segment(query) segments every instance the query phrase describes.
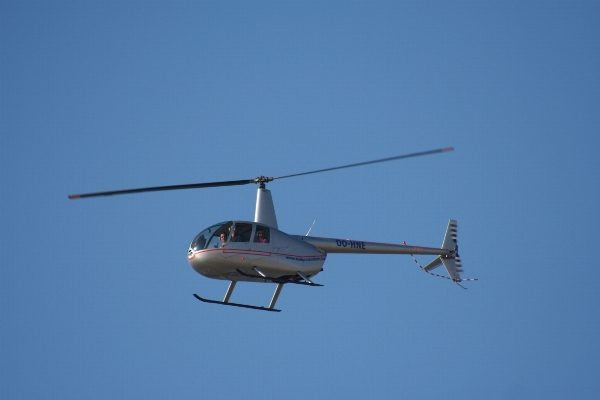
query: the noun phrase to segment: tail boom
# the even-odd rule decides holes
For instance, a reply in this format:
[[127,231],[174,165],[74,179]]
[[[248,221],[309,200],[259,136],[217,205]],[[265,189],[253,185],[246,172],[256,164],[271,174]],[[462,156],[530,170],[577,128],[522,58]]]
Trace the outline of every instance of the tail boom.
[[463,271],[460,258],[458,254],[457,235],[457,220],[450,220],[448,224],[441,248],[414,246],[403,244],[397,244],[340,239],[309,236],[295,236],[295,238],[311,244],[324,253],[342,253],[365,254],[384,254],[437,255],[437,257],[422,269],[428,273],[443,264],[451,280],[458,282],[462,281],[461,275]]
[[297,238],[313,245],[321,251],[328,253],[344,253],[367,254],[414,254],[437,255],[448,255],[452,252],[447,249],[416,246],[376,242],[361,241],[355,240],[317,237],[311,236],[294,236]]

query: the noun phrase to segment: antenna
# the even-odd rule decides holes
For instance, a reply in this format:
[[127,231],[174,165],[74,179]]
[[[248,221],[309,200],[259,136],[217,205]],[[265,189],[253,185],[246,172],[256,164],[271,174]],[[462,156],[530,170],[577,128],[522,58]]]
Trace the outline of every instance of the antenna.
[[304,236],[309,236],[309,234],[313,227],[316,222],[316,220],[314,220],[313,223],[309,229],[306,235]]

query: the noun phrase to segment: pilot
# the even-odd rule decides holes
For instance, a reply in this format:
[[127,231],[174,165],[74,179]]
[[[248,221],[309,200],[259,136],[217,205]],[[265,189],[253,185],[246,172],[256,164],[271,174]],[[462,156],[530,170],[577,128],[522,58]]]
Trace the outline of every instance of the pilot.
[[267,239],[265,237],[264,230],[262,229],[258,229],[257,232],[257,237],[255,238],[255,242],[262,243],[267,243]]
[[225,233],[221,233],[220,236],[221,243],[219,247],[226,247],[227,237]]
[[238,233],[237,226],[235,226],[234,225],[233,230],[230,240],[232,242],[241,242],[242,240],[241,236]]

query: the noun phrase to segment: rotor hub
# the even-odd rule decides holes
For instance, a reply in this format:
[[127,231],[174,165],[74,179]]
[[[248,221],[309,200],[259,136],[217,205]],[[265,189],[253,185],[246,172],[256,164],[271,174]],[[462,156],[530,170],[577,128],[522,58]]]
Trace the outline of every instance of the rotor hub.
[[266,187],[266,185],[265,184],[274,180],[274,179],[275,178],[271,177],[260,176],[254,179],[254,183],[258,183],[260,189],[265,189]]

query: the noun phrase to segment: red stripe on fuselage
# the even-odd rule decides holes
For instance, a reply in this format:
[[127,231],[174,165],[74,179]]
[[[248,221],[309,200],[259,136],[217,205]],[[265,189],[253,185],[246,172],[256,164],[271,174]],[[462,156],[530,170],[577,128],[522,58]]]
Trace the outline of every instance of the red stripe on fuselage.
[[311,256],[312,255],[298,255],[281,253],[260,251],[253,250],[233,249],[219,248],[217,249],[207,249],[199,251],[193,253],[191,257],[188,257],[188,261],[194,259],[196,255],[202,253],[206,252],[221,251],[222,253],[233,254],[265,256],[269,256],[274,255],[294,257],[311,258],[317,258],[326,257],[327,254]]

